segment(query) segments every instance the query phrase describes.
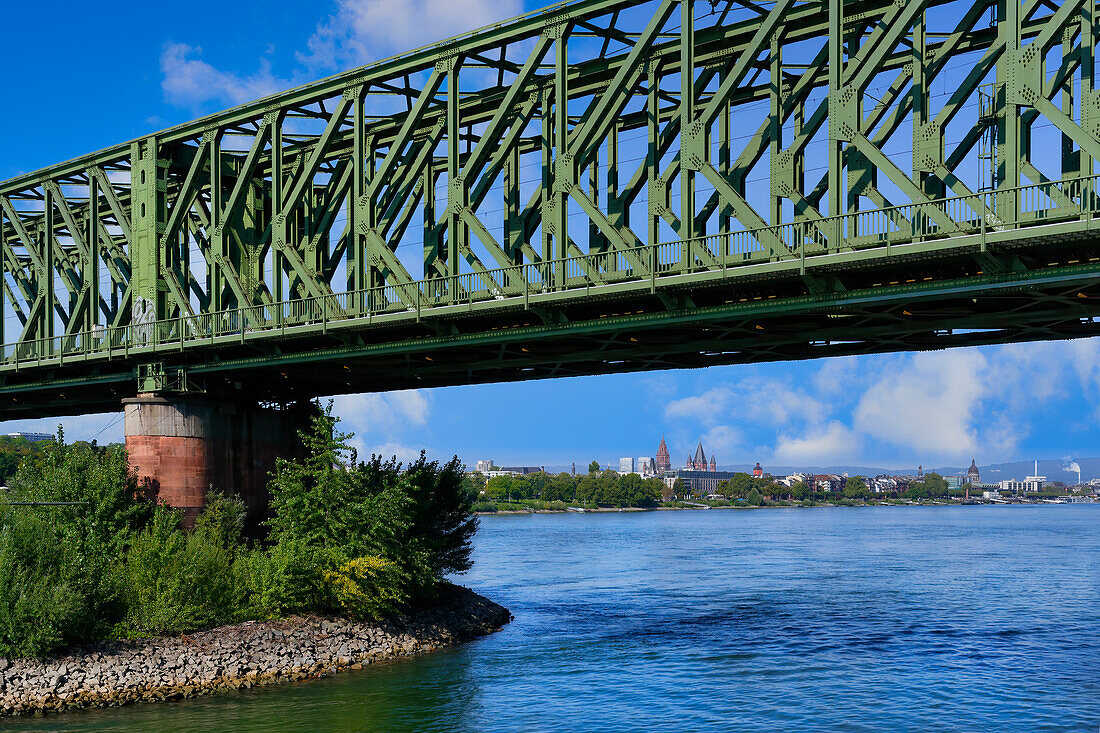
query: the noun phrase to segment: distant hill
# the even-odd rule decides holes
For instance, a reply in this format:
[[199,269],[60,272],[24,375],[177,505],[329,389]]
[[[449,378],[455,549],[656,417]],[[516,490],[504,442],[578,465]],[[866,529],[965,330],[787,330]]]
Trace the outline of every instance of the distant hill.
[[[819,474],[841,474],[871,476],[881,475],[916,474],[918,466],[904,467],[889,467],[841,464],[826,466],[763,465],[764,470],[773,475],[786,475],[796,472]],[[992,483],[1008,479],[1022,479],[1034,472],[1034,461],[1020,460],[1002,463],[978,465],[983,483]],[[1039,460],[1039,473],[1051,481],[1060,481],[1071,484],[1076,482],[1077,473],[1063,470],[1067,463],[1061,460]],[[1081,480],[1087,481],[1093,478],[1100,478],[1100,457],[1076,459],[1081,469]],[[923,466],[925,473],[934,471],[943,475],[964,475],[969,467],[968,463],[963,466]],[[729,471],[751,472],[755,463],[721,464],[718,470]],[[570,472],[570,465],[546,465],[545,470],[550,473]],[[587,462],[577,464],[578,473],[587,472]],[[610,465],[613,469],[617,468],[617,462]]]
[[[765,470],[774,475],[785,475],[799,471],[818,474],[840,474],[872,476],[884,474],[916,474],[917,466],[888,468],[852,465],[802,467],[780,466],[764,466]],[[1014,461],[1002,463],[978,465],[982,483],[992,483],[1008,479],[1020,479],[1033,474],[1035,467],[1034,461]],[[1069,484],[1076,483],[1078,473],[1063,470],[1068,464],[1061,460],[1040,459],[1038,464],[1039,474],[1046,476],[1049,481],[1061,481]],[[1100,458],[1075,459],[1081,468],[1081,480],[1086,481],[1100,476]],[[923,466],[925,473],[934,471],[942,475],[964,475],[969,468],[968,464],[964,466]],[[734,464],[721,466],[719,470],[750,472],[755,464]]]

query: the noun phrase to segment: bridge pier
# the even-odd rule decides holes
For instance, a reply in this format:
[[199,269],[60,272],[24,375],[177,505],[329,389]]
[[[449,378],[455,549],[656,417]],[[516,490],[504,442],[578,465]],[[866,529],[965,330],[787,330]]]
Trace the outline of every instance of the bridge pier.
[[205,504],[208,494],[216,490],[240,496],[247,509],[246,532],[252,536],[262,535],[262,522],[268,516],[269,494],[266,485],[279,457],[297,457],[302,450],[297,432],[306,426],[311,412],[309,406],[295,406],[280,410],[265,408],[253,402],[178,395],[143,394],[124,400],[125,436],[130,465],[137,471],[139,482],[160,501],[184,511],[184,524],[190,526]]

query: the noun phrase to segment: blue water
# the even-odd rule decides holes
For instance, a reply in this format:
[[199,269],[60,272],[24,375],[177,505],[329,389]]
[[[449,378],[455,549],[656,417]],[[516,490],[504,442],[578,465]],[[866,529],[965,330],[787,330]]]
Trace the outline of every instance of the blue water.
[[672,512],[484,517],[476,543],[476,567],[462,582],[511,608],[516,620],[502,631],[456,650],[307,683],[169,704],[85,712],[13,724],[14,728],[89,731],[137,730],[360,731],[1099,731],[1100,721],[1100,505],[1079,506],[895,508]]

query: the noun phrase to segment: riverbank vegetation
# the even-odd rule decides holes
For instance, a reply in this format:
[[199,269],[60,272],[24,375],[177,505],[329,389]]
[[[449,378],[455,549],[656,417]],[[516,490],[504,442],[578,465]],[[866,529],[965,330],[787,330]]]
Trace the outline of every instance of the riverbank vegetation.
[[[120,446],[67,445],[62,436],[46,445],[41,456],[24,461],[11,480],[11,490],[0,501],[0,656],[41,656],[71,645],[109,638],[126,638],[186,633],[223,624],[299,614],[334,614],[357,620],[379,620],[434,598],[448,573],[468,570],[477,519],[470,514],[474,498],[457,457],[442,465],[422,456],[408,467],[376,456],[360,462],[330,410],[318,410],[310,429],[301,435],[306,449],[302,461],[280,460],[270,485],[273,500],[268,538],[254,544],[243,539],[244,505],[232,496],[213,495],[190,531],[183,530],[180,513],[143,494]],[[64,506],[20,506],[29,502],[57,502]]]
[[517,506],[540,510],[565,510],[567,506],[595,508],[653,508],[661,501],[663,483],[658,479],[644,479],[636,474],[621,475],[611,470],[598,471],[598,467],[587,474],[578,476],[567,473],[554,475],[538,472],[522,476],[500,475],[486,480],[477,473],[471,480],[473,489],[479,492],[480,499],[476,509],[482,511],[504,511]]

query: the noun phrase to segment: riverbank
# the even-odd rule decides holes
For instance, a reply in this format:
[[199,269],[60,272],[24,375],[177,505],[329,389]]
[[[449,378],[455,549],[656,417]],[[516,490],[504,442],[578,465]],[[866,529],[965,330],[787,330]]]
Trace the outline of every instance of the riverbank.
[[365,665],[431,652],[494,632],[512,619],[507,609],[465,588],[445,585],[437,602],[399,621],[377,624],[313,617],[237,624],[181,637],[103,643],[71,651],[70,655],[42,660],[0,660],[0,715],[11,716],[189,698],[218,692],[295,681],[329,675],[345,669],[360,669]]
[[491,511],[476,511],[477,516],[496,516],[542,514],[642,512],[666,511],[733,510],[851,508],[894,507],[1001,506],[1009,505],[1018,506],[1080,504],[1095,504],[1097,500],[1066,502],[1045,500],[1035,501],[1019,501],[970,499],[966,500],[915,501],[905,500],[895,500],[872,502],[845,500],[838,502],[770,502],[757,506],[733,502],[687,503],[678,502],[674,505],[666,503],[650,508],[628,507],[621,508],[611,507],[590,508],[578,507],[568,507],[564,509],[526,508]]

